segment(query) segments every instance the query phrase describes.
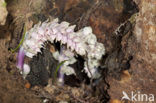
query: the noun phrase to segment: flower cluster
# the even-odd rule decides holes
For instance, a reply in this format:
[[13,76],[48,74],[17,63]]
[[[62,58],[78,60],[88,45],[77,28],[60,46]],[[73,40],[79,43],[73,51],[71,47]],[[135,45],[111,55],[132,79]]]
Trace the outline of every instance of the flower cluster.
[[49,41],[53,43],[55,39],[57,41],[58,41],[62,44],[67,44],[67,48],[70,48],[72,52],[73,51],[77,51],[75,52],[80,55],[85,55],[87,52],[89,56],[97,58],[101,58],[101,54],[104,54],[104,48],[102,44],[97,42],[96,36],[92,33],[92,31],[91,27],[86,27],[76,32],[74,32],[75,25],[69,26],[69,23],[64,21],[65,22],[58,23],[58,19],[56,19],[51,22],[47,22],[39,23],[36,25],[31,30],[26,33],[26,37],[23,43],[23,47],[26,52],[26,54],[27,56],[32,58],[33,56],[37,54],[37,52],[40,52],[40,48],[42,48],[45,41]]
[[[67,50],[70,55],[69,50],[74,54],[70,54],[72,55],[72,57],[76,54],[78,54],[87,58],[87,59],[86,63],[90,65],[89,66],[85,65],[85,70],[90,78],[91,73],[90,75],[87,69],[91,69],[91,72],[96,70],[92,70],[93,69],[97,68],[99,65],[98,61],[100,60],[102,56],[105,52],[105,49],[103,44],[98,42],[96,37],[92,32],[92,28],[90,27],[85,27],[76,32],[74,31],[75,25],[70,26],[68,22],[64,21],[60,23],[58,23],[58,19],[54,19],[53,21],[49,22],[46,21],[46,22],[36,24],[33,28],[26,32],[26,36],[24,41],[22,47],[25,53],[25,55],[31,58],[39,52],[41,52],[40,49],[44,46],[44,42],[46,41],[50,41],[52,43],[55,41],[59,41],[62,46],[65,45],[67,47],[65,51]],[[60,60],[63,55],[64,54],[61,54],[59,59],[57,60]]]

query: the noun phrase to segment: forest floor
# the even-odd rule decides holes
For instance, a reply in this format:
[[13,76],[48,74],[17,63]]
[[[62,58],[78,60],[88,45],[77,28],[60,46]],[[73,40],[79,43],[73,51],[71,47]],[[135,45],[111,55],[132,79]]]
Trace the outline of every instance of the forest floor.
[[[138,8],[136,4],[131,0],[116,0],[50,0],[6,0],[7,4],[8,15],[6,23],[4,26],[0,26],[0,92],[0,103],[59,103],[66,103],[65,101],[72,103],[105,103],[109,102],[116,103],[120,103],[120,99],[122,98],[122,91],[129,92],[135,90],[142,90],[146,93],[154,92],[155,87],[155,83],[152,81],[156,72],[149,71],[145,68],[150,68],[145,61],[144,61],[135,53],[139,51],[136,47],[136,40],[132,33],[135,24],[129,21],[132,15],[138,12]],[[44,21],[48,19],[53,19],[58,17],[62,21],[67,21],[72,24],[76,24],[76,29],[78,30],[86,26],[91,26],[98,39],[98,41],[104,44],[106,49],[106,54],[104,57],[103,64],[105,68],[102,72],[102,77],[94,87],[81,81],[80,77],[72,77],[66,78],[66,82],[63,86],[59,86],[51,82],[50,76],[48,80],[48,85],[44,86],[39,85],[31,86],[28,80],[23,79],[19,71],[16,66],[16,61],[17,52],[13,53],[8,49],[15,48],[18,44],[22,36],[23,24],[29,24],[31,29],[32,26],[40,21]],[[117,28],[122,29],[118,32],[117,36],[115,35]],[[145,83],[141,80],[142,79],[147,82]]]

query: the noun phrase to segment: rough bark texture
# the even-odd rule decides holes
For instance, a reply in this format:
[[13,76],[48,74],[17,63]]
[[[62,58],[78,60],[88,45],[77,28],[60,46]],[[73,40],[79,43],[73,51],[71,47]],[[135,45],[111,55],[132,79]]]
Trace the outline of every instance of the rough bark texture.
[[136,24],[133,33],[130,35],[132,35],[128,40],[124,42],[124,39],[122,42],[122,47],[127,47],[122,49],[126,50],[124,51],[126,52],[132,55],[133,55],[133,59],[130,64],[131,64],[129,71],[124,71],[122,75],[121,81],[117,81],[111,78],[108,78],[110,86],[110,88],[109,93],[112,99],[118,99],[120,100],[122,96],[123,96],[122,91],[126,91],[126,93],[130,94],[132,90],[133,91],[135,92],[139,91],[144,94],[152,94],[156,95],[156,88],[155,90],[156,84],[156,37],[156,1],[154,0],[135,0],[139,7],[139,11],[138,15],[136,19]]

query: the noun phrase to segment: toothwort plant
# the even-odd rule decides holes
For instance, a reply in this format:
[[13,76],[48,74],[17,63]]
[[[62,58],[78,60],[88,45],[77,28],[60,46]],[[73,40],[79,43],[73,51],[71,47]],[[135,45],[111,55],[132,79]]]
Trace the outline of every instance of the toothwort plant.
[[[99,62],[99,61],[105,53],[105,49],[103,44],[98,42],[96,37],[92,32],[92,28],[90,27],[85,27],[75,32],[74,30],[75,26],[76,25],[72,25],[70,26],[68,22],[64,21],[60,23],[58,23],[58,19],[54,19],[53,21],[49,22],[48,21],[41,23],[36,24],[33,28],[26,32],[26,36],[19,52],[20,55],[22,53],[31,58],[39,52],[41,52],[40,49],[43,48],[45,40],[46,41],[48,41],[52,43],[55,41],[61,42],[60,43],[63,49],[60,53],[58,52],[56,52],[53,54],[55,58],[56,59],[60,62],[65,60],[69,60],[62,66],[61,67],[61,72],[62,72],[69,75],[69,74],[74,73],[74,69],[73,71],[71,67],[67,66],[76,62],[76,60],[74,57],[74,56],[79,55],[83,56],[86,61],[85,62],[84,70],[88,75],[88,76],[93,78],[97,78],[100,76],[98,72],[97,71],[98,66],[100,65]],[[17,66],[21,68],[23,67],[20,63],[21,66]],[[23,56],[18,58],[22,58],[23,60]]]

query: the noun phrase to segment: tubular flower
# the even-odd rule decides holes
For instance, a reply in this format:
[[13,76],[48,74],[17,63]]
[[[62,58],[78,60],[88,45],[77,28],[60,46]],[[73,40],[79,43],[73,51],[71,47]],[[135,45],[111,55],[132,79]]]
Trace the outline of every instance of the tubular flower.
[[21,47],[18,53],[17,58],[18,62],[17,60],[17,68],[18,68],[22,71],[24,63],[25,52],[23,48]]

